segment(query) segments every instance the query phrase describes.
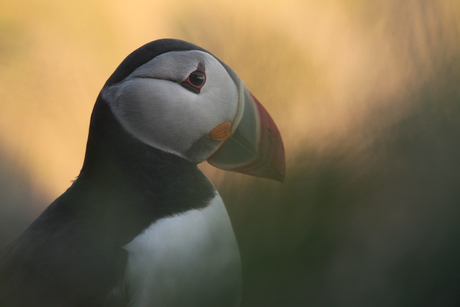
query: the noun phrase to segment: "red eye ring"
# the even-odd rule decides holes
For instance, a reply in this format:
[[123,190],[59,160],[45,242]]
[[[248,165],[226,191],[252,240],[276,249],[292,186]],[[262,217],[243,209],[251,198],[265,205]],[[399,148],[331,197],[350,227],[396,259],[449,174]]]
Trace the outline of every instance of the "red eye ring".
[[180,84],[187,89],[197,94],[200,93],[201,89],[204,85],[206,82],[206,77],[204,63],[203,65],[200,61],[196,70],[190,73],[190,75],[183,81]]

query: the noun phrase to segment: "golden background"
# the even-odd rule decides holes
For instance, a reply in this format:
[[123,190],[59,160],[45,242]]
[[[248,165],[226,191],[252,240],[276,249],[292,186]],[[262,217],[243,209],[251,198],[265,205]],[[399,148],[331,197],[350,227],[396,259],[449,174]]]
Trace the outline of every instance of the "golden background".
[[287,175],[284,184],[219,171],[204,163],[200,166],[220,191],[228,207],[241,248],[245,278],[243,306],[456,306],[460,301],[460,241],[460,61],[460,1],[337,0],[271,1],[208,1],[85,0],[81,1],[23,0],[0,0],[0,248],[9,243],[52,201],[64,191],[78,174],[83,160],[90,115],[96,98],[105,81],[127,54],[149,41],[168,37],[186,40],[205,48],[233,68],[273,117],[282,134],[286,149]]

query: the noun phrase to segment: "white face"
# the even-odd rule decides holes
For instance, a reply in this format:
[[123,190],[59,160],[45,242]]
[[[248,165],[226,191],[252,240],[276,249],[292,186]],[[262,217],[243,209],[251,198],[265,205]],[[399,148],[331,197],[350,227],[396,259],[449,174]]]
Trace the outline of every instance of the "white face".
[[[238,103],[238,88],[224,67],[210,54],[200,51],[177,51],[165,53],[156,57],[138,68],[121,82],[113,85],[102,90],[102,96],[109,104],[115,115],[125,129],[140,140],[149,145],[183,157],[195,163],[202,162],[218,149],[223,142],[212,140],[209,134],[212,129],[224,122],[232,122],[236,115]],[[204,65],[206,80],[198,94],[180,84],[193,72],[196,71],[200,62]]]

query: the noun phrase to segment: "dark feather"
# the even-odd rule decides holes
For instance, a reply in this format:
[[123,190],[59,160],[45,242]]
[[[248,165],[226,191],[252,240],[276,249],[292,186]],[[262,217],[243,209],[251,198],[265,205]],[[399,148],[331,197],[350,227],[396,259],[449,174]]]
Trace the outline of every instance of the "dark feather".
[[117,121],[106,102],[99,97],[93,110],[84,165],[78,178],[67,191],[52,203],[28,229],[9,247],[0,260],[0,306],[109,306],[107,302],[117,301],[123,305],[128,301],[126,287],[123,283],[123,276],[128,254],[121,248],[158,219],[191,209],[204,207],[215,194],[214,188],[195,164],[179,157],[148,146],[127,133]]

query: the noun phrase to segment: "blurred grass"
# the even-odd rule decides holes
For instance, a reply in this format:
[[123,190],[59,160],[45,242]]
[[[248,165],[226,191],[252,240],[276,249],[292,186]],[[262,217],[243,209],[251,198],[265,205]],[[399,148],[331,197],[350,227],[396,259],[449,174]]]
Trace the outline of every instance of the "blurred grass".
[[458,1],[365,1],[359,0],[293,1],[223,1],[165,2],[138,0],[128,2],[103,0],[74,2],[0,0],[0,115],[0,248],[8,243],[55,197],[62,193],[78,173],[83,157],[91,108],[102,85],[121,60],[130,52],[146,42],[163,37],[174,37],[190,41],[207,49],[232,67],[275,118],[285,141],[288,166],[286,181],[282,184],[217,170],[205,164],[200,166],[216,185],[227,205],[241,249],[245,279],[243,306],[458,306],[460,302],[460,244],[457,239],[460,234],[460,163],[458,158],[460,151],[460,5]]
[[[410,102],[413,106],[406,116],[379,133],[375,133],[373,142],[359,152],[347,150],[341,146],[322,153],[307,150],[297,157],[296,168],[291,168],[286,181],[282,186],[255,180],[242,186],[221,187],[221,193],[233,212],[238,238],[242,249],[244,268],[246,273],[244,306],[444,306],[457,306],[460,301],[460,266],[458,262],[460,255],[460,245],[457,239],[460,233],[460,192],[460,163],[458,157],[460,150],[460,90],[457,85],[460,76],[458,63],[453,59],[452,65],[438,70],[426,83],[412,93]],[[373,115],[371,122],[375,123],[386,119],[379,113]]]

